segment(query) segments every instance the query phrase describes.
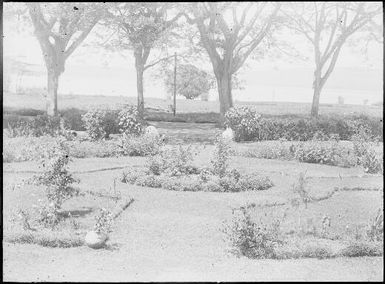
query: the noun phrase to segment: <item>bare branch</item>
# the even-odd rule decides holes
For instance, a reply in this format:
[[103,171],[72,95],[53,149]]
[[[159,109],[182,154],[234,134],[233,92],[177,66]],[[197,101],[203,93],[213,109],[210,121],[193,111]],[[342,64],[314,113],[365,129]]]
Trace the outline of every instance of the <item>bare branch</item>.
[[98,20],[99,19],[95,20],[84,30],[78,38],[73,41],[71,45],[64,53],[64,57],[67,59],[74,51],[85,39],[91,31],[98,21]]
[[170,56],[168,56],[155,61],[149,64],[144,67],[144,70],[146,70],[164,61],[166,61],[172,58],[174,58],[174,55]]

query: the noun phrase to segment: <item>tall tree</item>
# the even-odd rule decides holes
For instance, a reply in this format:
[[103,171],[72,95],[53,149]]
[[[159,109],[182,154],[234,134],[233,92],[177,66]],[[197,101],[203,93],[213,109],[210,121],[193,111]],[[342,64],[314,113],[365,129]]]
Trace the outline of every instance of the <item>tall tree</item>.
[[311,112],[312,117],[318,116],[320,95],[322,90],[335,67],[343,46],[346,44],[348,39],[354,34],[361,31],[366,27],[373,22],[373,18],[382,13],[381,3],[349,2],[304,2],[302,3],[288,3],[283,12],[288,19],[287,23],[290,28],[303,35],[313,47],[314,53],[315,67],[313,85],[313,98]]
[[47,83],[46,108],[47,114],[52,116],[57,115],[57,94],[59,83],[59,77],[64,72],[66,61],[85,39],[99,20],[103,12],[99,4],[85,3],[26,3],[35,31],[35,35],[39,42],[43,55],[47,71]]
[[139,116],[143,116],[144,110],[144,90],[143,85],[144,71],[154,66],[162,61],[172,57],[165,57],[151,62],[147,62],[150,56],[151,51],[155,48],[160,47],[165,43],[165,39],[169,40],[171,35],[172,28],[181,15],[168,16],[174,4],[166,3],[136,2],[138,3],[110,3],[109,12],[109,20],[105,22],[106,26],[113,27],[116,36],[110,40],[109,46],[116,48],[127,49],[132,50],[135,58],[135,65],[137,77],[137,103]]
[[195,25],[199,33],[200,42],[199,43],[206,51],[210,59],[216,79],[219,96],[221,118],[223,122],[225,112],[233,106],[232,91],[232,78],[243,65],[253,52],[265,42],[277,25],[279,19],[277,15],[281,5],[280,3],[271,4],[266,2],[233,3],[229,2],[201,2],[199,3],[190,3],[183,7],[185,17],[188,23]]

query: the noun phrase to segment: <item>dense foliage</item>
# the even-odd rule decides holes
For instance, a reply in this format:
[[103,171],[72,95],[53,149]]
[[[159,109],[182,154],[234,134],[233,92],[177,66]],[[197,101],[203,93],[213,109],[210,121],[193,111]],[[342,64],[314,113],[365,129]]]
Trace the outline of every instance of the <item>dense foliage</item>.
[[370,139],[378,138],[381,142],[383,138],[382,121],[378,119],[370,119],[364,116],[345,118],[321,117],[317,119],[313,118],[293,118],[271,117],[263,117],[250,107],[233,107],[225,114],[225,125],[234,130],[236,141],[250,141],[273,140],[277,140],[282,138],[291,141],[305,141],[312,140],[314,136],[323,136],[327,139],[337,136],[342,140],[351,140],[353,135],[357,132],[357,128],[362,127],[366,128],[371,134]]
[[[198,97],[203,95],[207,95],[213,84],[213,80],[208,73],[202,70],[191,64],[181,64],[183,65],[178,65],[178,69],[176,79],[176,92],[178,95],[183,96],[187,99],[194,99]],[[165,79],[165,83],[166,89],[169,94],[173,94],[174,88],[174,74],[173,70],[169,70],[166,74]]]

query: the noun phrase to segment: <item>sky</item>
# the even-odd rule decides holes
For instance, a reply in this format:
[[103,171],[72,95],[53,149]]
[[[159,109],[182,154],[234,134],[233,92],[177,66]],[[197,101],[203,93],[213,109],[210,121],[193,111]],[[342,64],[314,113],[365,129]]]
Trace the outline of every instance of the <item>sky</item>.
[[[239,77],[243,82],[244,89],[240,90],[234,90],[234,99],[252,101],[276,101],[311,102],[312,96],[312,87],[313,61],[311,55],[311,51],[302,38],[291,35],[286,36],[292,44],[309,56],[309,61],[303,61],[286,58],[276,58],[268,57],[260,61],[248,60],[247,65],[240,72]],[[136,76],[133,56],[130,51],[122,53],[114,52],[107,52],[89,45],[93,39],[89,38],[73,53],[66,63],[66,69],[60,80],[59,93],[68,94],[136,96]],[[360,104],[366,99],[371,103],[381,101],[383,94],[383,45],[372,43],[369,47],[367,56],[353,51],[349,47],[345,47],[338,60],[335,70],[326,85],[321,97],[321,103],[336,103],[339,96],[344,96],[345,103]],[[30,29],[19,34],[10,22],[5,20],[4,25],[3,56],[28,63],[36,64],[42,75],[38,77],[23,76],[17,80],[14,75],[14,81],[18,81],[18,87],[37,87],[44,88],[46,81],[44,74],[45,68],[39,44]],[[165,98],[166,94],[161,80],[155,80],[153,75],[158,71],[155,69],[145,73],[145,97]],[[211,101],[217,99],[217,94],[214,89],[210,94]],[[205,70],[212,70],[208,60],[204,66]],[[12,85],[16,89],[16,82]]]

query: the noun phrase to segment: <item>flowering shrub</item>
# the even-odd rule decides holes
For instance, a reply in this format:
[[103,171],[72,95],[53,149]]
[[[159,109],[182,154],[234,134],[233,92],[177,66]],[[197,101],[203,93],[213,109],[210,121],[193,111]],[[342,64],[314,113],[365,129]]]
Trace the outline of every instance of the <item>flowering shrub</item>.
[[139,135],[143,133],[144,128],[145,124],[143,120],[139,118],[139,114],[136,107],[128,105],[123,109],[119,112],[119,129],[121,133],[124,133],[130,135]]
[[365,173],[369,173],[373,174],[378,173],[383,173],[383,155],[379,156],[372,148],[368,148],[360,159],[360,163],[363,167]]
[[139,136],[132,135],[128,135],[124,133],[121,139],[121,149],[124,155],[133,156],[144,156],[155,155],[159,153],[161,148],[164,144],[161,138],[153,135],[146,134]]
[[375,139],[383,140],[382,122],[377,119],[372,119],[365,117],[352,117],[346,118],[324,117],[320,117],[316,119],[312,118],[284,117],[262,117],[256,113],[256,111],[249,107],[233,107],[226,112],[225,117],[225,126],[230,127],[235,133],[235,141],[272,140],[277,140],[281,138],[291,141],[306,141],[314,139],[318,141],[334,139],[339,140],[350,140],[355,133],[357,128],[363,127],[371,134],[369,138],[371,141]]
[[170,150],[169,149],[159,152],[159,154],[149,158],[147,165],[148,171],[153,174],[158,175],[165,173],[171,176],[174,176],[190,174],[196,174],[200,171],[191,163],[193,159],[192,146],[190,146],[183,148],[182,146],[174,147]]
[[104,208],[101,208],[99,213],[100,214],[95,217],[96,223],[94,226],[94,228],[95,232],[100,233],[108,234],[108,233],[112,232],[113,218],[113,214],[109,211]]
[[97,140],[102,139],[106,137],[106,132],[103,125],[106,114],[106,111],[99,109],[91,109],[86,113],[82,116],[82,120],[87,133],[92,140]]
[[268,177],[264,177],[256,175],[244,175],[240,176],[234,189],[229,191],[245,191],[262,190],[266,190],[273,186],[272,182]]
[[366,126],[358,125],[355,129],[355,133],[352,137],[353,145],[354,152],[357,157],[357,164],[362,165],[366,173],[378,173],[383,172],[383,156],[376,153],[372,146],[368,141],[372,141],[373,137],[370,130]]
[[224,228],[224,232],[226,233],[232,247],[232,251],[237,255],[244,256],[251,258],[275,258],[276,256],[275,249],[282,243],[280,226],[280,222],[276,220],[270,224],[261,220],[258,222],[253,221],[248,210],[242,207],[239,212],[233,212],[233,219],[231,224]]
[[38,208],[38,220],[37,218],[38,223],[42,225],[47,228],[53,228],[58,225],[61,220],[60,216],[58,213],[58,209],[55,205],[54,202],[52,202],[48,204],[41,204]]
[[294,153],[294,157],[301,162],[313,163],[317,163],[331,165],[339,165],[347,167],[356,165],[356,163],[353,151],[351,151],[347,148],[344,147],[335,141],[320,143],[316,141],[308,141],[310,142],[298,144]]
[[218,136],[216,140],[215,145],[214,155],[211,161],[212,166],[213,168],[213,172],[214,174],[220,176],[218,177],[222,177],[225,175],[228,168],[228,161],[232,152],[232,150],[229,141],[219,136]]
[[76,181],[68,171],[67,167],[69,160],[68,150],[62,143],[58,142],[54,147],[47,149],[45,156],[46,157],[41,160],[41,164],[44,170],[42,174],[36,177],[37,183],[46,186],[47,197],[49,201],[53,203],[55,209],[59,209],[64,201],[74,196],[77,192],[74,188],[69,185],[73,184]]
[[249,141],[254,139],[252,138],[258,137],[258,126],[261,116],[257,112],[252,109],[248,107],[232,107],[226,112],[225,117],[225,126],[231,128],[235,133],[235,141]]

